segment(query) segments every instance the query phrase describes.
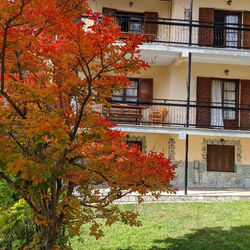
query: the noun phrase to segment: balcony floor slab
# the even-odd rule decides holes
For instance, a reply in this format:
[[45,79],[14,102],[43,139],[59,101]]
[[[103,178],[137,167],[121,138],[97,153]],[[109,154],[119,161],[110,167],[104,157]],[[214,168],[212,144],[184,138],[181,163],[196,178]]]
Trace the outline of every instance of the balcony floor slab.
[[145,133],[166,134],[174,134],[179,135],[180,140],[181,139],[185,139],[185,134],[192,135],[209,136],[216,137],[220,137],[241,138],[250,138],[250,131],[230,130],[219,129],[193,128],[170,126],[159,126],[137,125],[118,125],[118,126],[114,128],[124,132],[139,133]]
[[172,63],[176,59],[180,57],[185,61],[187,60],[187,56],[182,56],[188,54],[190,51],[193,55],[193,59],[192,57],[193,62],[210,63],[220,64],[243,65],[250,65],[250,61],[249,59],[250,55],[250,51],[241,49],[225,48],[210,48],[194,46],[192,47],[177,45],[166,44],[160,43],[154,42],[156,43],[150,43],[144,44],[140,46],[142,56],[144,60],[153,65],[168,65]]

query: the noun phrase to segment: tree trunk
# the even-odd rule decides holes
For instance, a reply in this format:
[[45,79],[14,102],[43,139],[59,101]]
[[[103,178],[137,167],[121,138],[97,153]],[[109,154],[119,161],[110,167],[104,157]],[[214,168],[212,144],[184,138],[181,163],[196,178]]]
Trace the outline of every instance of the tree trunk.
[[43,249],[46,250],[51,250],[56,245],[57,239],[61,229],[61,225],[60,227],[58,224],[54,224],[56,225],[50,226],[50,225],[42,227],[42,233],[44,242],[44,246]]

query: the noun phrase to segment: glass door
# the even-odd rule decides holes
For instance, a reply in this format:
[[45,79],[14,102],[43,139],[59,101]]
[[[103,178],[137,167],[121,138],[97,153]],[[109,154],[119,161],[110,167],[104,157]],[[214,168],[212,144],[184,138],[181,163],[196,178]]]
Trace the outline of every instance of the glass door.
[[213,79],[211,87],[211,107],[212,105],[211,112],[211,128],[221,128],[236,129],[238,126],[238,115],[239,113],[237,109],[239,105],[239,82],[236,80],[217,79]]
[[[225,46],[228,47],[239,47],[240,43],[240,36],[239,38],[240,32],[236,29],[238,28],[239,28],[240,19],[238,14],[234,15],[235,14],[231,14],[229,15],[225,15],[225,25],[226,29],[225,38]],[[231,28],[235,28],[235,29],[231,29]]]
[[215,10],[214,13],[214,24],[213,45],[216,47],[229,47],[236,48],[241,46],[241,41],[240,43],[241,38],[240,31],[237,29],[240,27],[241,23],[241,13],[237,12],[229,12],[217,10]]
[[224,80],[223,89],[223,107],[226,108],[223,112],[224,126],[228,128],[237,128],[238,126],[238,110],[235,109],[238,107],[238,82],[236,81]]

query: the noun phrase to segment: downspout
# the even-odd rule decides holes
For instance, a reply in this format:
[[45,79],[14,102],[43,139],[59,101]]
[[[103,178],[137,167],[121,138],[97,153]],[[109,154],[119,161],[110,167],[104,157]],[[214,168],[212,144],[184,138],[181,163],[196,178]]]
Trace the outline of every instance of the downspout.
[[172,1],[174,0],[170,0],[169,14],[169,18],[172,19],[172,4],[173,6]]
[[[169,22],[170,21],[171,23],[172,15],[173,1],[174,0],[170,0],[169,4],[168,5],[168,10],[169,8],[167,20],[168,19],[171,19],[167,21]],[[166,38],[166,40],[167,38],[169,42],[171,38],[170,30],[170,26],[167,27],[167,32],[168,34]]]
[[[189,52],[188,61],[188,74],[187,93],[187,105],[186,124],[187,129],[189,126],[190,108],[190,98],[191,80],[191,76],[192,58],[192,54],[193,53]],[[185,186],[185,195],[187,195],[188,183],[188,163],[189,159],[188,155],[189,151],[189,136],[190,135],[186,134],[185,153],[185,174],[184,178],[186,179],[184,180]],[[193,46],[192,45],[192,31],[193,13],[193,0],[190,0],[190,13],[189,32],[189,47]]]

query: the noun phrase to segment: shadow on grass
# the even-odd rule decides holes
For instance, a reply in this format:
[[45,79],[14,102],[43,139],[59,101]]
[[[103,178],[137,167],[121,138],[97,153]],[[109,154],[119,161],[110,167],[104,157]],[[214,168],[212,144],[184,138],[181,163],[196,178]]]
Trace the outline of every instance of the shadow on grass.
[[[176,238],[168,238],[160,240],[154,240],[154,241],[151,247],[140,249],[142,248],[125,247],[127,248],[112,248],[112,250],[174,250],[250,250],[250,226],[241,226],[239,227],[233,227],[228,230],[226,230],[221,227],[208,228],[196,229],[191,233],[186,234],[182,237]],[[102,250],[111,250],[111,248],[102,248]]]
[[182,237],[178,238],[168,238],[161,240],[155,240],[154,242],[155,246],[148,248],[148,250],[164,250],[168,249],[173,250],[250,250],[250,226],[241,226],[239,227],[233,227],[228,230],[224,230],[222,227],[208,228],[204,228],[192,231],[192,233],[186,234]]

